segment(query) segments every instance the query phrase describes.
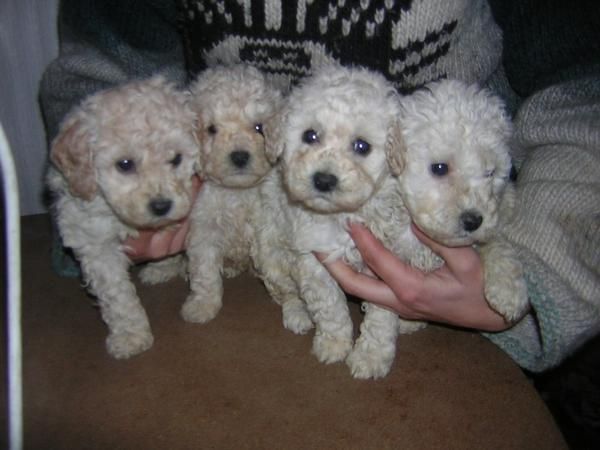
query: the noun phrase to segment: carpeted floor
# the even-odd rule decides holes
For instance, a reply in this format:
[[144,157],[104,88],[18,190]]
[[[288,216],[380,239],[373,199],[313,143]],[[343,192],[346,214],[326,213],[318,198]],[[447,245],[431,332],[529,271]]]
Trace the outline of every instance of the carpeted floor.
[[[47,215],[25,217],[22,234],[23,249],[24,415],[26,449],[274,449],[432,449],[563,449],[567,446],[550,412],[530,380],[505,354],[478,334],[435,326],[399,339],[399,349],[392,372],[381,381],[355,381],[344,364],[321,365],[310,352],[312,335],[297,336],[282,328],[280,309],[268,299],[263,286],[248,274],[226,282],[223,310],[207,325],[186,324],[179,316],[179,308],[187,293],[186,283],[179,279],[153,288],[136,283],[156,336],[154,346],[144,354],[123,362],[110,358],[103,347],[106,330],[91,299],[84,294],[78,279],[57,277],[50,268],[50,230]],[[6,410],[2,411],[0,448],[5,448]],[[361,319],[359,306],[350,305],[355,323]],[[0,361],[6,363],[5,344],[1,347]],[[6,388],[2,389],[0,396],[6,405]]]

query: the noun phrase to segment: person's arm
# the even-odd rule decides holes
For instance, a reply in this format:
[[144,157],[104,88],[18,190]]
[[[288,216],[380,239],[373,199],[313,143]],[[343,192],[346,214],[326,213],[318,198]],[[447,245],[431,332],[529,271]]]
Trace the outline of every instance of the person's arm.
[[[355,272],[340,259],[324,265],[346,292],[394,311],[406,319],[438,322],[480,330],[497,331],[506,329],[509,325],[487,304],[483,292],[483,269],[481,261],[476,251],[469,247],[450,248],[442,246],[413,226],[414,234],[446,261],[441,268],[429,273],[425,273],[406,264],[389,251],[363,226],[355,224],[349,227],[350,234],[367,265],[375,276]],[[326,255],[317,255],[321,261]]]
[[354,226],[351,233],[368,264],[382,280],[375,280],[354,273],[341,262],[327,266],[330,272],[348,292],[395,310],[404,317],[439,321],[491,332],[483,334],[504,350],[522,367],[535,372],[555,367],[600,331],[600,176],[600,72],[541,89],[523,104],[515,118],[516,138],[520,151],[515,219],[501,229],[502,233],[514,247],[524,267],[531,310],[526,316],[510,328],[495,319],[492,310],[486,312],[481,275],[473,268],[478,265],[468,249],[446,249],[435,244],[421,234],[419,238],[445,259],[448,268],[438,273],[420,274],[397,261],[366,231]]
[[524,101],[518,108],[514,118],[516,133],[514,158],[519,174],[517,182],[518,201],[515,220],[503,228],[504,235],[513,244],[524,267],[532,311],[513,327],[505,332],[486,335],[523,367],[535,372],[546,370],[559,364],[592,337],[600,333],[600,149],[600,48],[596,45],[600,20],[600,11],[594,1],[579,2],[577,9],[559,0],[546,1],[530,0],[512,1],[492,0],[497,19],[503,30],[504,38],[503,64],[509,85]]
[[523,156],[517,184],[518,199],[515,219],[501,230],[513,245],[524,267],[532,312],[507,332],[488,335],[491,340],[502,348],[522,366],[533,371],[542,371],[557,365],[589,339],[600,332],[600,174],[600,71],[594,75],[577,78],[538,91],[525,102],[515,117],[517,140]]
[[[543,371],[558,365],[587,341],[600,333],[600,183],[600,55],[596,44],[600,14],[593,2],[585,2],[575,9],[561,1],[541,2],[535,0],[508,2],[491,0],[504,33],[503,62],[509,85],[525,102],[517,108],[515,119],[516,136],[514,157],[519,173],[517,184],[518,199],[515,220],[503,227],[501,231],[514,247],[524,267],[531,310],[524,318],[506,330],[483,334],[505,351],[522,367],[535,372]],[[453,258],[451,251],[445,257],[447,262]]]

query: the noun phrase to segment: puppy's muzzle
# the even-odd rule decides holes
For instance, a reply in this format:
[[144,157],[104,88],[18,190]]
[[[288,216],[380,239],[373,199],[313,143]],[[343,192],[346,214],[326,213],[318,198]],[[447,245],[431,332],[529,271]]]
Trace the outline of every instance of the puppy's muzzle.
[[148,205],[149,210],[154,216],[161,217],[167,215],[171,209],[173,204],[172,200],[161,198],[157,198],[150,201]]
[[314,173],[312,177],[313,186],[320,192],[324,192],[324,193],[333,191],[336,187],[338,183],[338,178],[334,175],[330,173],[324,172],[319,172]]
[[480,227],[483,222],[483,217],[478,211],[474,210],[468,210],[463,212],[460,216],[460,221],[464,230],[468,232],[474,232]]
[[250,153],[245,150],[236,150],[231,152],[229,156],[231,161],[234,166],[241,169],[247,166],[250,159]]

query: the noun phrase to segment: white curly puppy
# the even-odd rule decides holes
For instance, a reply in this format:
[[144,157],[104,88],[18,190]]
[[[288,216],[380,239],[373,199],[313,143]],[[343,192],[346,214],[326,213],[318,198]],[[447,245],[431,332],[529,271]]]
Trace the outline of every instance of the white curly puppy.
[[192,106],[198,114],[198,129],[201,142],[200,163],[200,174],[205,181],[192,212],[190,230],[187,243],[188,271],[191,291],[181,311],[183,317],[186,321],[203,323],[215,318],[222,305],[222,275],[231,276],[250,268],[250,254],[254,239],[253,214],[259,214],[258,187],[273,167],[266,157],[263,124],[275,114],[281,103],[281,94],[267,80],[261,72],[251,66],[237,65],[229,67],[221,67],[205,70],[191,86]]
[[507,224],[511,221],[515,197],[514,185],[510,182],[512,165],[509,150],[513,131],[511,122],[505,113],[502,101],[485,89],[453,80],[444,80],[429,85],[424,89],[403,99],[400,119],[404,145],[396,147],[389,155],[390,164],[398,178],[403,199],[413,221],[432,238],[448,246],[476,245],[481,255],[484,268],[485,295],[490,305],[510,323],[520,319],[529,307],[522,267],[512,247],[503,239],[498,230],[500,224]]
[[[312,251],[326,252],[333,258],[342,257],[358,269],[363,267],[362,260],[346,230],[348,220],[363,222],[387,242],[395,238],[400,223],[409,226],[410,220],[403,206],[395,179],[391,175],[385,154],[397,145],[399,104],[396,90],[382,76],[360,68],[345,68],[330,66],[321,69],[292,92],[277,122],[267,124],[267,141],[271,158],[280,157],[279,170],[265,182],[262,192],[265,203],[257,253],[257,266],[273,298],[283,306],[284,325],[296,333],[306,333],[315,324],[316,330],[313,342],[313,352],[320,361],[328,363],[345,360],[352,348],[353,328],[345,295],[323,266],[316,259]],[[380,308],[368,307],[366,320],[385,322],[375,334],[381,345],[372,345],[372,352],[364,357],[367,361],[350,363],[355,377],[380,376],[387,372],[395,353],[395,341],[399,329],[397,316]],[[404,331],[411,331],[416,328],[408,321]]]
[[128,237],[135,237],[139,229],[164,227],[177,222],[188,214],[193,201],[191,178],[197,165],[198,145],[195,135],[195,115],[188,105],[188,97],[159,75],[146,80],[136,81],[91,95],[67,115],[51,147],[50,158],[52,163],[47,174],[47,184],[54,197],[53,209],[64,244],[71,248],[79,261],[87,288],[97,297],[102,316],[109,329],[106,345],[109,353],[116,358],[127,358],[148,349],[154,341],[147,316],[129,276],[130,261],[123,250],[122,241]]
[[[484,271],[484,291],[488,303],[510,323],[521,318],[528,308],[527,292],[521,266],[513,250],[498,233],[498,226],[502,221],[509,222],[514,201],[514,188],[509,182],[511,167],[509,148],[512,132],[511,122],[505,114],[502,102],[485,90],[456,81],[444,80],[429,85],[424,89],[402,99],[399,120],[402,136],[397,145],[389,147],[388,159],[392,172],[396,175],[402,201],[412,220],[431,237],[448,246],[475,245],[481,254]],[[366,304],[366,315],[361,327],[361,334],[347,360],[355,376],[362,378],[385,376],[393,359],[382,359],[381,355],[391,356],[394,345],[390,339],[394,336],[392,314]],[[409,221],[402,220],[395,223],[396,230],[381,239],[385,245],[413,266],[426,271],[434,270],[442,265],[443,261],[417,240],[411,230]],[[413,329],[426,323],[397,319],[398,330],[401,334],[409,323]]]

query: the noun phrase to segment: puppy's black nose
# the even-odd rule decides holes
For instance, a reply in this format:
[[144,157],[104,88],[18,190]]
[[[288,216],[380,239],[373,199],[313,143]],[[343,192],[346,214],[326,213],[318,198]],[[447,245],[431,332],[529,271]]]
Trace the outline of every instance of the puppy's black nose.
[[230,159],[234,166],[238,168],[243,168],[247,165],[250,158],[250,154],[248,151],[242,150],[234,150],[230,155]]
[[172,201],[168,199],[157,198],[150,201],[149,205],[149,209],[153,215],[160,217],[166,215],[170,210],[172,206]]
[[478,212],[474,210],[469,210],[464,212],[460,216],[460,220],[462,224],[464,230],[468,232],[472,232],[478,229],[481,225],[483,221],[482,215]]
[[333,190],[336,186],[338,182],[338,178],[334,175],[329,173],[323,172],[315,172],[312,178],[313,184],[316,189],[321,192],[329,192]]

